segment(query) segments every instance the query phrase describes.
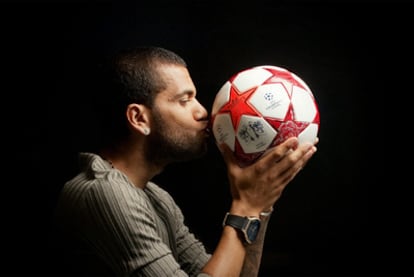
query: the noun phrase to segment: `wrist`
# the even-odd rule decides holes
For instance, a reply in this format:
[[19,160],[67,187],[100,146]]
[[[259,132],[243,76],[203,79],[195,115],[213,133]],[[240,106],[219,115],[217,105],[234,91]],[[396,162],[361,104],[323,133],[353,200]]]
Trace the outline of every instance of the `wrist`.
[[240,216],[256,217],[260,217],[260,214],[261,210],[250,206],[245,203],[233,201],[233,202],[230,208],[229,213]]

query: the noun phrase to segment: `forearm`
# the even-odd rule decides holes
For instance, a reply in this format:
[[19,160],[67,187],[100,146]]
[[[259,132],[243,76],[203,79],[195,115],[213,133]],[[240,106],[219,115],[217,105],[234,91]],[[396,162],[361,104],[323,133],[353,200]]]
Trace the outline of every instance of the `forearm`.
[[229,226],[224,226],[221,238],[212,256],[206,265],[202,271],[212,276],[240,277],[241,272],[246,253],[246,250],[237,230]]
[[245,246],[246,254],[242,269],[240,276],[243,277],[251,277],[258,276],[259,271],[261,262],[263,248],[266,231],[268,224],[270,215],[262,218],[261,223],[260,231],[255,242],[252,244]]
[[260,267],[264,242],[266,232],[271,213],[273,209],[264,216],[262,212],[260,216],[261,221],[260,230],[257,235],[256,240],[251,244],[246,243],[242,233],[233,227],[226,225],[223,228],[223,232],[217,247],[209,261],[203,269],[203,272],[207,273],[211,276],[242,277],[253,277],[258,275]]

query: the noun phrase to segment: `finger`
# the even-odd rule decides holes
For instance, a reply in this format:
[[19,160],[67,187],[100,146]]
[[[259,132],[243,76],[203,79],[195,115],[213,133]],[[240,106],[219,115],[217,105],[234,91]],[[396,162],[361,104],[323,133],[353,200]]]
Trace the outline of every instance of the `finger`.
[[217,145],[221,153],[225,163],[226,163],[227,167],[233,167],[238,166],[237,163],[236,159],[233,152],[230,148],[226,143],[222,143],[222,144]]
[[304,143],[301,145],[294,151],[290,154],[289,159],[292,163],[297,163],[301,166],[303,166],[312,156],[316,151],[317,150],[316,146],[310,143]]
[[314,143],[314,145],[317,145],[319,141],[319,137],[316,137]]
[[270,166],[274,165],[275,162],[277,162],[290,152],[298,148],[299,143],[297,138],[295,137],[291,137],[280,144],[269,150],[261,159],[265,165]]
[[313,146],[309,149],[309,151],[305,153],[302,159],[302,164],[300,169],[303,169],[306,165],[310,159],[315,153],[317,151],[317,147]]
[[296,150],[297,151],[292,152],[286,160],[290,162],[291,162],[289,167],[289,164],[286,169],[283,173],[285,181],[290,182],[305,166],[317,150],[318,149],[314,146],[310,144],[305,144]]

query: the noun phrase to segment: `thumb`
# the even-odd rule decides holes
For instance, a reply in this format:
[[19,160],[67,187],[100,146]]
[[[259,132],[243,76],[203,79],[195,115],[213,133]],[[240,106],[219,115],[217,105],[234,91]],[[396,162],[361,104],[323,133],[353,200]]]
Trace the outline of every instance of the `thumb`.
[[220,143],[222,144],[217,144],[217,146],[220,151],[225,162],[228,167],[232,166],[237,165],[237,161],[232,150],[230,148],[226,143]]

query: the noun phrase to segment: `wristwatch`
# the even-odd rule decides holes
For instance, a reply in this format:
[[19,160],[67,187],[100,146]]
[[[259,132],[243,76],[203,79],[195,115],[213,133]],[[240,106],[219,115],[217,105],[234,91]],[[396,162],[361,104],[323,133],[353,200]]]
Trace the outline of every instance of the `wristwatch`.
[[240,216],[231,214],[227,212],[223,221],[223,226],[227,225],[232,227],[238,230],[242,233],[246,243],[251,244],[256,240],[258,233],[260,229],[261,220],[257,217]]

